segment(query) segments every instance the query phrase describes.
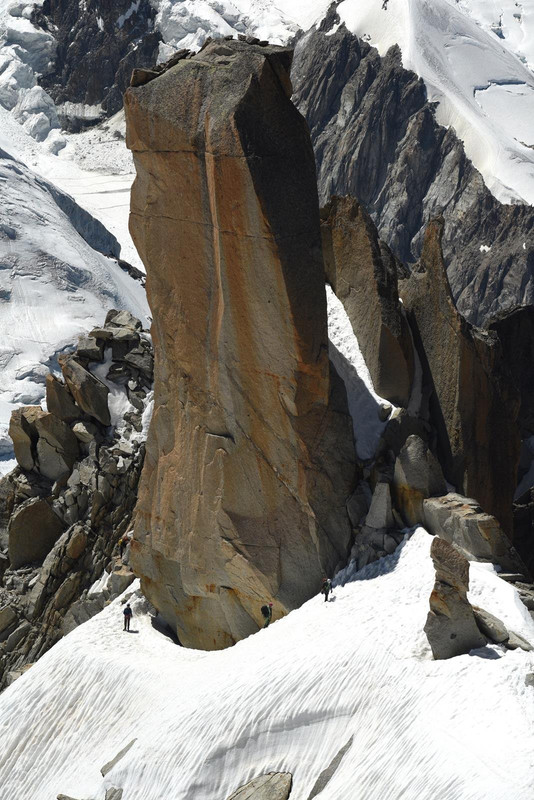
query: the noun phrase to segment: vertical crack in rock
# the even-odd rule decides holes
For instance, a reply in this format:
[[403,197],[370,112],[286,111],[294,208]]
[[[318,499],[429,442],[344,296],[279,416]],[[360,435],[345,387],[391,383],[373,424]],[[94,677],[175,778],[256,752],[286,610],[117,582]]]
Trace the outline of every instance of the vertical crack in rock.
[[128,144],[134,155],[137,175],[132,192],[130,230],[147,270],[147,291],[154,318],[155,404],[139,498],[133,558],[145,592],[185,645],[210,649],[225,647],[259,629],[262,603],[273,599],[275,620],[316,593],[323,573],[331,573],[348,552],[351,531],[344,505],[356,482],[355,452],[345,390],[328,359],[325,287],[314,158],[307,125],[290,100],[291,50],[229,41],[211,43],[195,57],[186,58],[148,84],[127,90],[125,101]]

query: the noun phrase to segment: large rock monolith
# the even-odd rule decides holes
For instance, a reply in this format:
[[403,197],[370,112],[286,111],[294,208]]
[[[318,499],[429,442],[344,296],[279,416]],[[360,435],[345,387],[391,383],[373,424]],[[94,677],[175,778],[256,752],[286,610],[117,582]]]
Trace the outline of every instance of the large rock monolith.
[[137,177],[132,190],[130,230],[147,270],[147,289],[154,320],[153,333],[156,360],[154,409],[139,496],[132,562],[148,598],[177,631],[183,644],[206,649],[223,648],[259,629],[262,603],[273,599],[274,620],[316,593],[321,580],[348,553],[350,530],[345,503],[355,484],[354,448],[344,389],[329,364],[324,276],[314,158],[306,123],[290,101],[291,50],[234,41],[212,42],[195,57],[182,60],[159,77],[126,93],[127,142],[134,155]]
[[441,248],[444,221],[438,218],[428,225],[421,258],[409,279],[401,282],[400,289],[423,367],[425,390],[430,395],[430,416],[438,434],[437,453],[446,478],[460,494],[475,498],[484,510],[498,519],[508,536],[512,537],[512,504],[516,485],[520,446],[520,439],[517,421],[520,398],[504,359],[501,346],[496,334],[482,331],[467,322],[456,309],[448,281]]

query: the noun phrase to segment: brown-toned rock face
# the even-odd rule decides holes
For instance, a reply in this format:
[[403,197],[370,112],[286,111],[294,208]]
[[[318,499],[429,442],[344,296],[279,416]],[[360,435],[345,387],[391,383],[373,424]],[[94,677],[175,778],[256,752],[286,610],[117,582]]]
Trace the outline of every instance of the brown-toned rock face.
[[326,305],[314,160],[307,126],[289,99],[291,50],[255,46],[233,41],[214,43],[144,86],[129,89],[125,97],[128,145],[134,153],[137,175],[132,192],[130,230],[147,269],[147,291],[154,318],[155,401],[139,498],[132,558],[147,596],[176,629],[183,644],[206,649],[224,648],[254,631],[262,624],[261,605],[272,598],[274,621],[318,591],[321,577],[347,556],[350,532],[344,504],[354,485],[354,448],[343,386],[331,371],[327,352]]
[[396,260],[389,249],[379,238],[375,225],[367,213],[353,197],[333,197],[322,211],[321,225],[327,278],[346,310],[371,376],[375,390],[380,396],[398,405],[408,406],[414,374],[414,362],[412,338],[398,295]]
[[520,445],[519,430],[516,422],[520,400],[507,369],[498,338],[495,334],[485,333],[468,323],[456,310],[445,271],[441,248],[443,221],[437,220],[429,223],[421,258],[410,278],[401,283],[401,295],[409,317],[423,367],[426,390],[430,395],[430,415],[438,434],[438,456],[446,477],[456,488],[459,493],[476,499],[485,511],[497,517],[508,536],[512,535],[512,503],[515,489]]

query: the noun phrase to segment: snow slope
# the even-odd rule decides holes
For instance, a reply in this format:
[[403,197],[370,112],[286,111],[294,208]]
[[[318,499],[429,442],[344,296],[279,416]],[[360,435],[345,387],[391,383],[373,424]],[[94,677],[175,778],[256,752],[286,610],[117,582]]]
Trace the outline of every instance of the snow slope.
[[[68,198],[30,169],[11,152],[19,139],[9,136],[14,125],[19,136],[26,135],[4,110],[0,115],[0,184],[2,188],[2,203],[0,213],[0,366],[2,377],[0,389],[0,458],[9,456],[13,448],[7,432],[11,410],[19,405],[40,403],[44,396],[45,377],[57,354],[75,343],[79,334],[102,322],[109,308],[127,308],[147,324],[148,307],[143,287],[121,270],[115,261],[103,254],[117,245],[113,238]],[[9,461],[1,466],[6,470],[12,466]]]
[[[534,688],[525,681],[534,668],[534,654],[491,646],[445,662],[432,661],[423,631],[434,573],[428,551],[432,537],[419,528],[397,553],[353,575],[349,569],[328,604],[318,595],[292,614],[228,650],[210,653],[182,649],[154,628],[141,600],[135,603],[132,633],[122,633],[122,605],[117,601],[93,619],[67,636],[0,696],[0,795],[11,800],[50,800],[60,794],[102,800],[108,787],[121,787],[127,800],[223,800],[250,778],[271,770],[290,770],[295,777],[291,800],[308,800],[316,781],[343,747],[347,749],[327,786],[316,797],[380,800],[527,800],[534,795]],[[534,624],[513,590],[486,565],[472,565],[473,599],[534,641]],[[134,739],[131,749],[102,780],[99,769]]]

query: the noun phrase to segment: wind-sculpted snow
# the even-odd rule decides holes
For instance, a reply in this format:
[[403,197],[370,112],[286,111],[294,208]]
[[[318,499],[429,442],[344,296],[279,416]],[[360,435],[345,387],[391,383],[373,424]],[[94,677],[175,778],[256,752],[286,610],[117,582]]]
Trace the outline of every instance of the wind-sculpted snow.
[[[423,630],[434,573],[429,555],[431,536],[419,528],[397,553],[353,575],[348,568],[345,587],[339,579],[331,603],[318,596],[282,620],[228,650],[210,653],[181,649],[153,627],[141,601],[135,602],[131,634],[122,632],[122,607],[119,601],[69,635],[0,696],[0,796],[7,798],[49,800],[61,793],[78,798],[104,800],[106,788],[121,787],[129,800],[222,800],[253,777],[269,771],[289,771],[295,776],[291,800],[307,800],[321,773],[346,748],[331,778],[317,797],[375,800],[524,800],[531,795],[534,772],[534,690],[525,681],[534,666],[534,655],[492,646],[447,661],[433,662]],[[472,599],[529,639],[534,639],[534,624],[517,599],[516,590],[497,577],[490,566],[472,565]],[[133,741],[132,746],[103,779],[99,769]]]

